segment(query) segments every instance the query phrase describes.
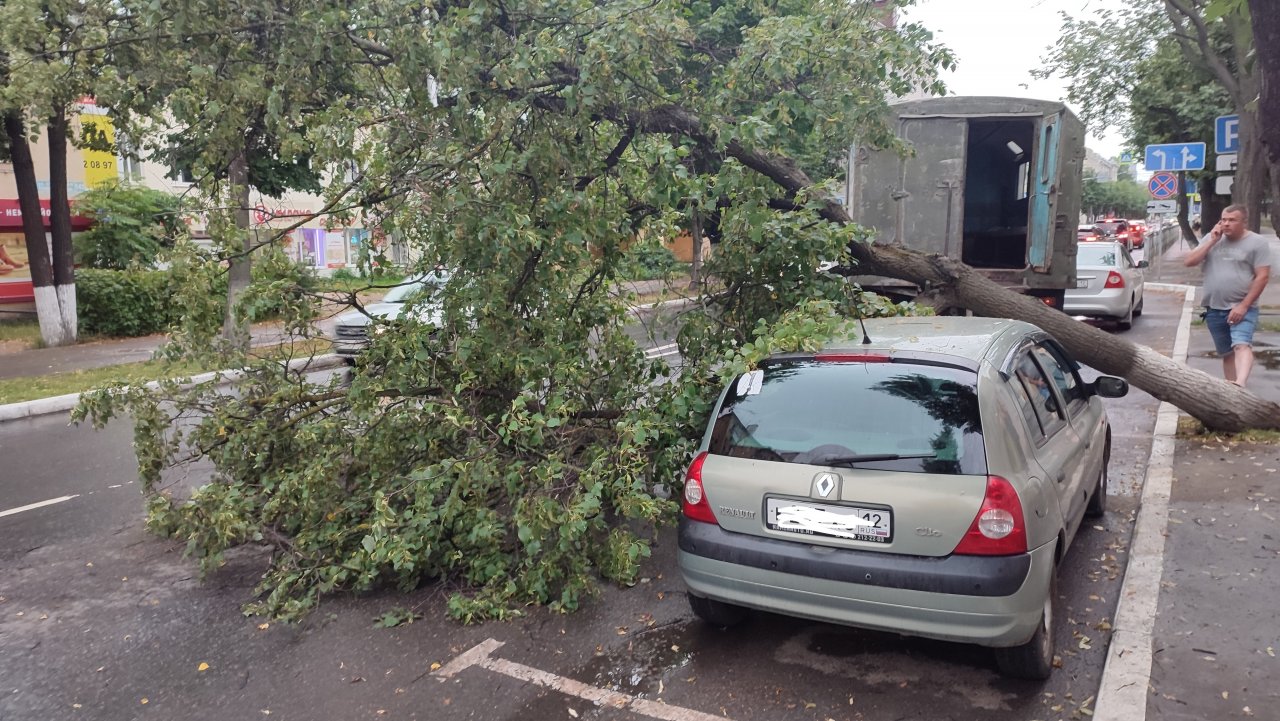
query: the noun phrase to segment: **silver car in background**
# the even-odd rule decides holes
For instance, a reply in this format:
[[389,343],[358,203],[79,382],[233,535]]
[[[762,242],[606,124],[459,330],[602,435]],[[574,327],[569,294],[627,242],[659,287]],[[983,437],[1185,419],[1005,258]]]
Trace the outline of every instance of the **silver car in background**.
[[1135,263],[1124,243],[1111,241],[1079,243],[1077,259],[1077,288],[1066,290],[1063,309],[1068,314],[1115,321],[1121,330],[1131,329],[1134,318],[1142,314],[1144,280],[1142,271],[1147,265],[1146,260]]
[[391,289],[379,302],[366,305],[363,310],[353,310],[338,316],[333,333],[333,351],[350,362],[370,344],[370,333],[382,324],[399,319],[411,304],[414,308],[413,317],[421,322],[439,324],[444,308],[436,299],[451,277],[446,271],[439,271],[411,279]]

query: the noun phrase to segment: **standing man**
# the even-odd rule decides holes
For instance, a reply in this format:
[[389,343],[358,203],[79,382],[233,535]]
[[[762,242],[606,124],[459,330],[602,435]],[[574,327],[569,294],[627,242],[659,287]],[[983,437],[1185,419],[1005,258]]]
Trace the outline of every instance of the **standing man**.
[[1226,380],[1242,387],[1246,384],[1253,362],[1252,340],[1260,311],[1256,304],[1269,279],[1270,265],[1270,251],[1268,241],[1258,234],[1247,230],[1247,208],[1242,205],[1231,205],[1224,210],[1218,224],[1206,235],[1197,248],[1185,257],[1185,265],[1192,268],[1204,262],[1203,289],[1203,303],[1206,309],[1205,321],[1223,365]]

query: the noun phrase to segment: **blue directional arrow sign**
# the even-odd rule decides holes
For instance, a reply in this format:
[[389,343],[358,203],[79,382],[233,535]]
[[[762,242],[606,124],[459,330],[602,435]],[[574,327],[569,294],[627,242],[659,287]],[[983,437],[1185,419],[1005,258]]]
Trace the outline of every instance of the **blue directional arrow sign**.
[[1206,147],[1204,142],[1196,143],[1177,143],[1150,145],[1146,146],[1144,165],[1147,171],[1172,171],[1201,170],[1205,167]]

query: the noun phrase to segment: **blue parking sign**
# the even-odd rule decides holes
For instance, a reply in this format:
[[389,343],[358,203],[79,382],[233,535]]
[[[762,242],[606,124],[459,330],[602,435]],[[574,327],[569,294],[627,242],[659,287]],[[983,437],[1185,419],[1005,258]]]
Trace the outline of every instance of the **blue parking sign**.
[[1215,121],[1215,154],[1221,154],[1239,153],[1239,114],[1218,116]]

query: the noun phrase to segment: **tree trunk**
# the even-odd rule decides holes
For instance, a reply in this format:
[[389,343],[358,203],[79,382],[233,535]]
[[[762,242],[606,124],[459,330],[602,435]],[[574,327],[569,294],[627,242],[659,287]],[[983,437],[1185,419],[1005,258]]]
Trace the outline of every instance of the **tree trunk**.
[[1262,155],[1259,134],[1262,128],[1255,111],[1243,110],[1238,113],[1240,118],[1239,135],[1240,148],[1232,191],[1233,203],[1245,205],[1248,210],[1248,228],[1256,232],[1260,229],[1263,202],[1267,189],[1267,164]]
[[65,108],[59,108],[50,118],[47,128],[49,147],[50,179],[50,222],[54,299],[58,313],[58,337],[55,342],[45,341],[49,345],[67,345],[76,343],[78,328],[71,219],[67,179],[67,132],[68,126]]
[[691,256],[690,279],[690,290],[698,290],[702,284],[701,271],[703,262],[702,253],[703,234],[700,209],[696,206],[692,207],[690,227],[691,231]]
[[1251,428],[1280,429],[1280,405],[1257,397],[1232,384],[1171,360],[1148,348],[1111,335],[1046,306],[1038,300],[1011,292],[954,259],[883,246],[870,247],[860,245],[853,249],[862,264],[859,271],[905,279],[921,285],[949,289],[951,302],[984,316],[1017,318],[1037,325],[1057,338],[1077,360],[1107,374],[1121,376],[1158,399],[1169,402],[1194,416],[1212,430],[1236,432]]
[[4,114],[5,132],[8,139],[22,219],[24,236],[42,339],[46,345],[57,345],[61,326],[48,240],[45,232],[33,161],[25,132],[25,126],[20,111],[11,111]]
[[228,285],[223,331],[223,337],[233,349],[246,353],[250,346],[250,328],[247,320],[240,317],[236,309],[239,300],[251,282],[251,255],[253,248],[253,239],[250,228],[249,190],[245,152],[242,148],[233,159],[229,167],[230,197],[234,205],[236,234],[239,241],[239,252],[232,253],[229,260]]
[[1275,11],[1274,0],[1247,0],[1250,12],[1260,90],[1258,105],[1258,117],[1268,119],[1260,126],[1258,136],[1264,147],[1273,171],[1273,182],[1280,187],[1280,179],[1274,171],[1280,167],[1280,14]]

